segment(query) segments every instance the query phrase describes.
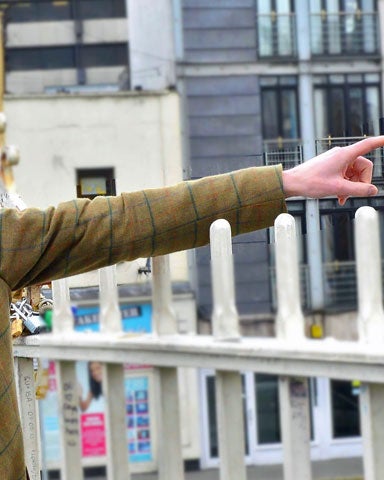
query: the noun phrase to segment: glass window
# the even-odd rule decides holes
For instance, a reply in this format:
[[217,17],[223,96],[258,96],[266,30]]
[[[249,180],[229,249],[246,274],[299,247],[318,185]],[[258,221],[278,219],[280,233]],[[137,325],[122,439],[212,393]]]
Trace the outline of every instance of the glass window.
[[295,77],[277,77],[277,84],[274,86],[266,86],[266,81],[261,78],[260,81],[261,89],[262,127],[264,140],[275,140],[279,137],[286,139],[297,139],[299,136],[299,123],[298,110],[297,89],[295,85],[297,81]]
[[269,139],[273,139],[277,138],[280,134],[279,121],[278,100],[278,96],[275,90],[267,90],[262,93],[261,103],[262,105],[262,112],[263,134],[264,138]]
[[120,43],[118,44],[110,44],[88,45],[82,45],[79,50],[81,55],[80,66],[84,68],[102,66],[109,66],[128,65],[128,47],[127,43]]
[[76,19],[107,18],[122,18],[126,17],[126,4],[125,0],[76,0],[76,2],[69,0],[52,1],[46,0],[35,0],[27,2],[14,2],[14,6],[11,1],[6,13],[8,21],[15,22],[27,22],[54,21]]
[[316,124],[316,133],[318,138],[330,137],[357,137],[365,134],[370,135],[379,133],[379,121],[381,109],[380,83],[378,74],[371,75],[358,74],[354,75],[331,75],[327,78],[321,75],[322,85],[316,78],[314,82],[314,93]]
[[283,90],[281,94],[282,114],[282,134],[283,138],[297,138],[299,137],[297,121],[297,115],[296,106],[297,104],[296,91],[291,89],[292,90]]
[[102,169],[79,169],[76,171],[77,185],[77,197],[82,198],[93,198],[100,195],[116,195],[116,191],[114,173],[114,168],[104,168]]
[[345,54],[349,55],[368,54],[378,54],[379,49],[378,28],[377,2],[373,0],[311,0],[310,6],[311,16],[311,41],[312,53],[315,55],[322,55],[327,54],[338,55]]
[[257,432],[258,444],[268,444],[281,442],[280,419],[279,403],[278,384],[278,377],[276,376],[264,374],[255,374],[255,392],[257,419]]
[[348,121],[349,127],[347,132],[347,136],[356,137],[362,135],[362,128],[364,121],[364,93],[362,88],[355,87],[357,88],[350,88],[348,92],[349,96],[350,108],[350,115]]
[[335,380],[331,380],[332,419],[333,434],[333,438],[338,438],[355,437],[360,436],[359,398],[357,389],[353,386],[352,382],[341,381]]
[[339,262],[346,261],[350,261],[354,260],[354,241],[352,217],[353,213],[349,211],[336,211],[333,213],[325,214],[321,214],[321,220],[323,256],[324,261],[335,261]]
[[326,91],[319,89],[315,89],[314,94],[314,98],[316,118],[315,126],[316,134],[316,138],[320,139],[321,138],[328,136],[329,132],[328,124],[327,111],[328,111],[327,104],[327,98]]
[[6,67],[7,71],[34,70],[69,68],[75,68],[75,52],[73,47],[43,47],[41,48],[15,48],[6,50],[5,59]]
[[93,67],[98,66],[128,65],[128,47],[126,43],[119,43],[117,44],[81,45],[80,46],[56,47],[11,48],[6,50],[5,61],[7,71],[24,70],[38,70]]
[[257,29],[258,51],[259,57],[278,56],[282,57],[287,56],[289,57],[296,54],[295,23],[293,13],[292,2],[289,0],[257,0]]

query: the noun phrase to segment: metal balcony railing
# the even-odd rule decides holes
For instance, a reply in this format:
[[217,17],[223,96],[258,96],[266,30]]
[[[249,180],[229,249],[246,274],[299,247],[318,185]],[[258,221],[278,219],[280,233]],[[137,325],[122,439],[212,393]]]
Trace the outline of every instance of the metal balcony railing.
[[379,51],[379,31],[378,16],[377,12],[363,12],[358,10],[354,13],[349,13],[341,12],[329,13],[325,11],[320,13],[311,15],[311,48],[313,56],[345,55],[349,56],[364,55],[378,55]]
[[261,14],[257,15],[257,52],[259,58],[265,58],[278,57],[280,61],[283,58],[291,58],[297,56],[296,25],[296,21],[295,14],[279,14],[273,11],[268,14]]
[[[323,263],[323,277],[325,297],[325,311],[330,312],[353,311],[357,310],[357,286],[356,261],[334,261]],[[310,311],[311,307],[309,283],[309,269],[308,265],[304,264],[299,267],[301,304],[303,311]],[[270,267],[270,276],[272,296],[272,306],[275,311],[277,308],[276,276],[276,268]],[[382,278],[384,284],[384,264],[382,261]]]
[[[317,139],[316,142],[316,153],[319,154],[324,152],[334,147],[343,146],[349,145],[365,138],[365,136],[357,137],[333,137],[329,136],[329,137]],[[365,156],[372,161],[374,166],[373,171],[373,179],[382,181],[384,172],[384,148],[379,148]]]
[[264,165],[271,165],[282,164],[284,169],[292,168],[297,165],[303,162],[303,149],[299,139],[284,139],[280,138],[275,140],[270,140],[264,141]]
[[323,274],[325,298],[325,309],[332,311],[353,311],[357,309],[357,290],[356,267],[356,262],[352,261],[347,261],[343,262],[333,261],[335,262],[323,263]]

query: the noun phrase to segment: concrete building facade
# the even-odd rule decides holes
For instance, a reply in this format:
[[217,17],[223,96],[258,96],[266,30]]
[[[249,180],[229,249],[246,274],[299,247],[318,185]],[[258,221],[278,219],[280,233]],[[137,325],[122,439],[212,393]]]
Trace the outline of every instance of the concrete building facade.
[[[160,90],[178,91],[181,122],[179,178],[195,178],[249,166],[278,163],[288,168],[326,149],[383,131],[383,86],[384,0],[210,0],[155,0],[115,0],[80,1],[47,2],[44,8],[37,2],[30,4],[32,16],[14,8],[8,9],[7,32],[7,91],[11,94],[63,92],[72,103],[71,93],[116,91],[129,88],[137,92]],[[308,335],[318,332],[339,338],[353,338],[356,334],[355,316],[356,292],[353,216],[358,206],[370,204],[383,216],[382,153],[374,154],[374,179],[381,191],[375,199],[349,199],[344,207],[338,206],[336,197],[318,201],[295,198],[288,202],[289,211],[296,219],[302,283],[302,303],[308,319]],[[233,243],[238,307],[245,335],[273,335],[275,307],[273,228],[235,238]],[[360,455],[361,447],[358,408],[359,381],[354,383],[311,379],[313,437],[312,454],[315,459]],[[249,463],[273,463],[281,460],[277,383],[274,377],[244,373],[244,402],[247,430],[247,455]],[[214,407],[214,373],[207,371],[200,374],[201,408],[201,465],[217,465],[217,437]],[[209,273],[209,249],[202,248],[188,254],[189,280],[195,291],[200,332],[208,332],[212,306]],[[104,127],[116,112],[118,121],[128,129],[133,125],[123,120],[127,112],[115,108],[117,94],[107,100],[101,97],[77,98],[78,106],[73,110],[81,119],[93,110],[82,111],[85,103],[106,107],[108,121],[98,120],[95,126],[115,144],[114,131]],[[32,121],[31,101],[9,97],[7,104],[11,114],[10,139],[18,141],[30,127],[12,127],[29,101],[27,123]],[[83,157],[101,167],[109,151],[105,145],[81,152]],[[73,146],[63,167],[77,167],[77,148]],[[132,142],[145,137],[146,119],[139,130],[134,130]],[[148,156],[152,152],[138,141],[134,154]],[[66,136],[56,121],[56,131],[62,139],[60,149],[65,148]],[[83,147],[89,144],[86,129],[71,131],[83,135]],[[42,113],[57,100],[52,98],[37,109]],[[168,100],[161,100],[154,110],[159,121],[159,105],[168,108]],[[117,178],[119,186],[125,167],[124,162]],[[46,164],[54,164],[51,150]],[[140,95],[131,99],[140,106]],[[160,184],[169,179],[156,177]],[[166,156],[171,152],[160,148]],[[56,158],[56,168],[62,168]]]

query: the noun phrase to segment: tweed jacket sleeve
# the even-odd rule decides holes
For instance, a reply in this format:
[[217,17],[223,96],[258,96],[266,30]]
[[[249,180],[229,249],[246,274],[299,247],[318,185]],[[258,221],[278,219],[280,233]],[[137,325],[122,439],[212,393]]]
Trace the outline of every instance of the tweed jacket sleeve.
[[29,208],[21,212],[11,209],[4,209],[0,214],[0,276],[12,290],[29,285],[84,272],[122,261],[143,257],[155,256],[205,245],[209,240],[209,228],[214,219],[225,218],[230,222],[233,236],[272,225],[276,216],[286,209],[282,185],[281,166],[268,167],[255,167],[192,181],[186,181],[170,187],[144,190],[113,197],[98,197],[93,200],[79,199],[42,210]]

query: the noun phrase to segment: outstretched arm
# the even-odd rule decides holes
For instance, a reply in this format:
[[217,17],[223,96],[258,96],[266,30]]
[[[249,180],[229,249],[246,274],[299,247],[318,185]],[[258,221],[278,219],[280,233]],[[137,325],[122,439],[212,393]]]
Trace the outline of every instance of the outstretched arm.
[[315,157],[292,169],[283,172],[283,189],[286,197],[299,196],[314,198],[320,198],[333,195],[337,196],[342,206],[349,196],[355,196],[364,197],[376,195],[378,190],[375,186],[371,184],[373,163],[363,156],[377,148],[384,146],[384,136],[368,138],[351,145],[343,147],[336,147],[320,155]]

